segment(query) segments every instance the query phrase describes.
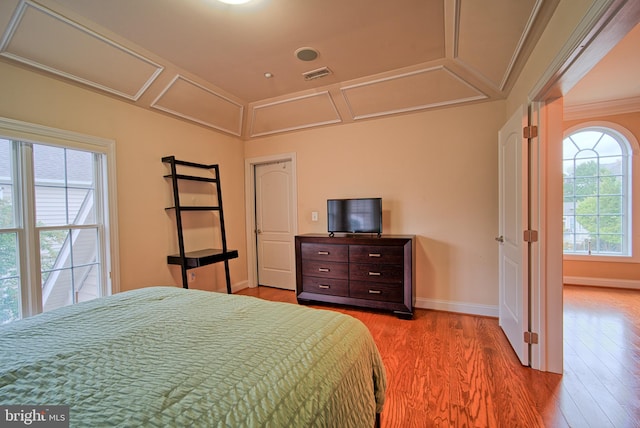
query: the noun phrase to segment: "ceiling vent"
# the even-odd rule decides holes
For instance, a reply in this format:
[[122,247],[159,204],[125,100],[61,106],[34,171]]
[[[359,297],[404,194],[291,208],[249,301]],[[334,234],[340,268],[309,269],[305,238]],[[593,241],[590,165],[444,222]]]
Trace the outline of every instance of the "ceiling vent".
[[323,77],[328,75],[332,73],[331,72],[328,67],[324,67],[317,69],[302,73],[304,77],[305,80],[311,80]]

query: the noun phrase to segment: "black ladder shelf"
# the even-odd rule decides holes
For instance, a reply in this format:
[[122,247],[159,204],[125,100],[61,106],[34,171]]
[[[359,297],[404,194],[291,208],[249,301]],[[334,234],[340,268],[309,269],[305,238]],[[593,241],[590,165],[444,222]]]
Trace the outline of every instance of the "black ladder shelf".
[[[215,164],[208,165],[178,160],[173,156],[162,157],[162,162],[170,165],[171,174],[163,176],[172,180],[174,206],[165,208],[165,210],[175,210],[178,240],[179,253],[167,257],[168,264],[181,265],[183,287],[188,288],[187,270],[224,261],[227,293],[231,295],[231,284],[229,266],[229,260],[238,257],[238,251],[227,249],[225,226],[223,213],[221,189],[219,173],[219,166]],[[184,238],[182,222],[182,213],[191,211],[218,211],[219,215],[220,228],[222,248],[185,251]],[[216,184],[217,206],[185,206],[180,203],[179,181],[182,180],[212,183]],[[214,177],[202,177],[177,173],[177,166],[188,167],[213,170]]]

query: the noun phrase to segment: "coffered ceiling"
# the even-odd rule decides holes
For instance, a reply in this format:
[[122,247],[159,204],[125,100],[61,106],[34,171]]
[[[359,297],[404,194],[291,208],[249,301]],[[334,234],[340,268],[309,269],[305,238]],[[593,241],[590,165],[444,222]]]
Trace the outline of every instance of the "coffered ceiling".
[[[135,104],[246,139],[303,128],[344,123],[395,114],[505,98],[559,0],[347,0],[256,0],[241,6],[226,5],[214,0],[1,0],[0,5],[0,58],[32,67]],[[307,81],[303,74],[326,68],[328,75]],[[302,48],[318,57],[309,61],[300,60],[295,53]]]

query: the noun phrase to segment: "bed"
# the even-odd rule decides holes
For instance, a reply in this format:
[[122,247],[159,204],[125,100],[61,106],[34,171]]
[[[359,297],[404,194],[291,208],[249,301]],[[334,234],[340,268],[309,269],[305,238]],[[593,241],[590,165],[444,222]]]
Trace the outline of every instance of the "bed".
[[0,405],[69,405],[71,426],[246,427],[372,427],[383,407],[386,383],[384,366],[369,331],[359,320],[344,314],[285,303],[264,301],[257,298],[169,287],[148,287],[59,309],[0,327]]

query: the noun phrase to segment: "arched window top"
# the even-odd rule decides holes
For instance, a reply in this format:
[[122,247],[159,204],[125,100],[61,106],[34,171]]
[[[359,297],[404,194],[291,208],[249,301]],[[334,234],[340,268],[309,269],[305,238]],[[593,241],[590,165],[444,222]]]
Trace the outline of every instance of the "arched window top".
[[[577,152],[590,149],[595,150],[601,155],[614,154],[617,149],[623,152],[616,155],[632,155],[640,152],[640,146],[635,136],[626,128],[616,123],[604,121],[592,121],[573,126],[564,132],[564,139],[565,145],[563,149],[564,154],[562,158],[567,158],[571,151]],[[567,138],[572,142],[571,147],[567,147]]]
[[631,189],[632,155],[638,152],[638,142],[629,131],[617,124],[604,122],[581,124],[566,131],[563,143],[563,153],[564,199],[563,206],[564,228],[564,254],[579,255],[631,256]]

